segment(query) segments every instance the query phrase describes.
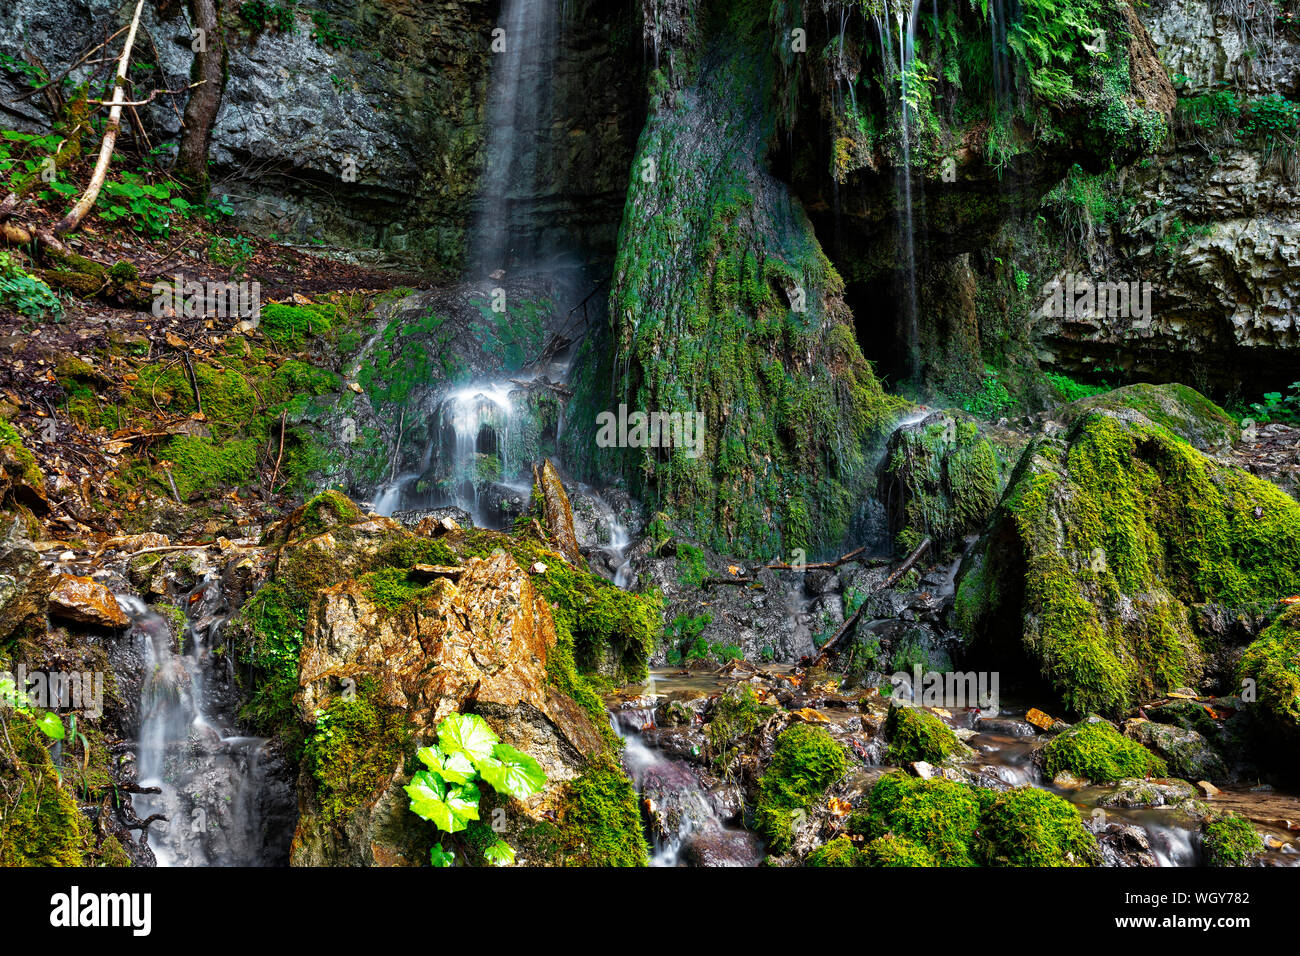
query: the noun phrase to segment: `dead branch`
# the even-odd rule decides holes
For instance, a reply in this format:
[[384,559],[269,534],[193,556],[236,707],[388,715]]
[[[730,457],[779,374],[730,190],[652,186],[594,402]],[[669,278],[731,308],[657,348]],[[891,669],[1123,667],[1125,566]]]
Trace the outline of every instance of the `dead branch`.
[[114,102],[107,121],[99,155],[89,184],[84,194],[54,230],[56,235],[62,235],[76,228],[87,213],[93,206],[105,181],[121,124],[121,116],[128,65],[145,0],[137,0],[137,4],[121,56],[118,62],[117,79],[114,89]]
[[[879,587],[873,589],[873,593],[885,590],[893,586],[910,570],[930,547],[931,539],[927,536],[920,543],[889,576]],[[855,612],[823,647],[810,666],[817,666],[824,662],[830,651],[843,637],[854,629],[868,603],[865,599]]]

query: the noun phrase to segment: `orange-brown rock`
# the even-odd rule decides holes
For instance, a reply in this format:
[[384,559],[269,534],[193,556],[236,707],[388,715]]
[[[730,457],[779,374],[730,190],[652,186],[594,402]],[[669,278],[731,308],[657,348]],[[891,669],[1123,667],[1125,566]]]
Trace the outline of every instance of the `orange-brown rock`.
[[540,493],[543,511],[543,521],[545,529],[552,539],[557,549],[569,563],[585,568],[574,527],[572,508],[556,468],[547,458],[540,469],[533,467],[534,483]]
[[126,628],[130,622],[117,603],[113,595],[108,589],[91,578],[65,574],[60,576],[49,596],[49,609],[52,616],[81,623],[110,628]]

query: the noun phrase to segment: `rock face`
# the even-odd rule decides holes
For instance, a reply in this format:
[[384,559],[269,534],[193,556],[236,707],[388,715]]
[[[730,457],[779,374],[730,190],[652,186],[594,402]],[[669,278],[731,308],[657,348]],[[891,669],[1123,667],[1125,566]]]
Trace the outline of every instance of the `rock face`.
[[[1014,659],[1018,643],[1071,708],[1116,713],[1159,688],[1234,684],[1233,674],[1211,673],[1206,661],[1219,661],[1214,636],[1197,634],[1189,607],[1202,602],[1241,608],[1253,602],[1270,603],[1300,588],[1300,505],[1272,485],[1208,458],[1182,438],[1130,408],[1086,410],[1059,438],[1040,436],[1027,448],[989,530],[961,568],[955,609],[958,626]],[[1182,416],[1196,418],[1194,409],[1184,408]]]
[[[439,579],[394,613],[378,607],[357,581],[347,581],[323,592],[312,608],[308,633],[300,658],[300,688],[295,702],[303,719],[311,723],[346,688],[366,687],[372,705],[402,713],[410,735],[423,738],[444,715],[467,707],[483,714],[506,742],[535,757],[546,771],[552,790],[534,802],[553,800],[555,787],[577,776],[586,760],[599,754],[605,744],[586,713],[548,683],[546,661],[556,637],[548,604],[534,590],[525,571],[500,550],[485,559],[470,558],[457,580]],[[372,797],[333,828],[315,803],[316,781],[307,768],[300,779],[302,815],[294,841],[293,858],[295,865],[424,863],[429,833],[406,809],[404,760],[399,757],[384,765],[382,775],[371,782]]]
[[[286,24],[249,22],[236,4],[224,11],[228,68],[224,95],[212,136],[213,181],[224,182],[239,215],[254,231],[362,249],[376,255],[457,269],[465,253],[465,234],[477,207],[478,181],[484,165],[487,93],[494,58],[490,46],[499,6],[476,0],[431,4],[403,0],[301,0]],[[640,83],[639,46],[626,7],[601,0],[566,5],[551,88],[554,113],[536,135],[544,168],[556,170],[535,202],[535,220],[522,225],[531,243],[576,238],[580,255],[610,256],[635,129],[631,124]],[[20,61],[26,50],[55,75],[90,38],[118,26],[119,6],[107,0],[36,2],[17,0],[0,13],[0,51]],[[146,5],[141,30],[153,69],[131,74],[144,87],[181,91],[190,83],[191,35],[183,4]],[[161,95],[140,111],[155,146],[176,143],[186,97]],[[19,122],[29,130],[49,128],[40,96],[18,104]],[[9,102],[28,88],[0,73],[0,97]]]
[[1300,343],[1297,304],[1300,300],[1300,184],[1294,152],[1244,132],[1251,105],[1271,95],[1295,100],[1300,93],[1300,35],[1274,23],[1274,7],[1256,7],[1234,17],[1209,0],[1158,0],[1139,12],[1177,84],[1181,105],[1172,149],[1101,182],[1117,212],[1087,226],[1086,272],[1093,281],[1141,280],[1152,283],[1152,314],[1132,317],[1032,316],[1041,358],[1074,374],[1086,374],[1099,365],[1113,365],[1130,377],[1189,380],[1189,355],[1194,385],[1228,391],[1245,382],[1248,396],[1286,387],[1296,379],[1294,354]]

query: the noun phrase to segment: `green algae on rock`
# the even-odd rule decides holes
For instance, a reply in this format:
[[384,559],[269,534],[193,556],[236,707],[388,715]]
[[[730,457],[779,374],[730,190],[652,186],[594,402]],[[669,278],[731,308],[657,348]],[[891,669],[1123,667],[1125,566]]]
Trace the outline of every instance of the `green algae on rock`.
[[894,705],[890,709],[885,725],[885,734],[891,742],[886,756],[891,762],[900,763],[922,761],[938,764],[955,754],[970,752],[968,748],[959,741],[953,732],[938,716],[918,708]]

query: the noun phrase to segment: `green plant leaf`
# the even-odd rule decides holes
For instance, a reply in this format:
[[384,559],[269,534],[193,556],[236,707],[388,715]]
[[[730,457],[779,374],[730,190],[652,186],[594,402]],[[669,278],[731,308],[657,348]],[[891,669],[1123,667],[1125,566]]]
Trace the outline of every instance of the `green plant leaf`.
[[443,849],[441,843],[437,843],[431,848],[430,857],[431,866],[436,867],[450,867],[454,865],[455,856],[453,852],[449,852]]
[[61,719],[54,712],[47,712],[35,720],[38,729],[48,737],[57,740],[62,740],[65,736],[65,730]]
[[491,757],[493,748],[500,740],[483,718],[477,715],[456,714],[452,713],[440,722],[437,729],[440,746],[444,753],[463,752],[471,761]]
[[540,791],[547,783],[547,776],[536,759],[506,744],[497,744],[493,749],[493,760],[475,761],[475,765],[484,780],[499,792],[522,799]]
[[469,782],[475,777],[475,769],[467,756],[461,750],[445,755],[440,746],[422,747],[417,752],[417,757],[428,767],[430,772],[448,784],[464,784]]
[[496,866],[507,866],[513,863],[515,859],[515,851],[503,840],[499,838],[495,842],[487,847],[484,851],[484,859]]

